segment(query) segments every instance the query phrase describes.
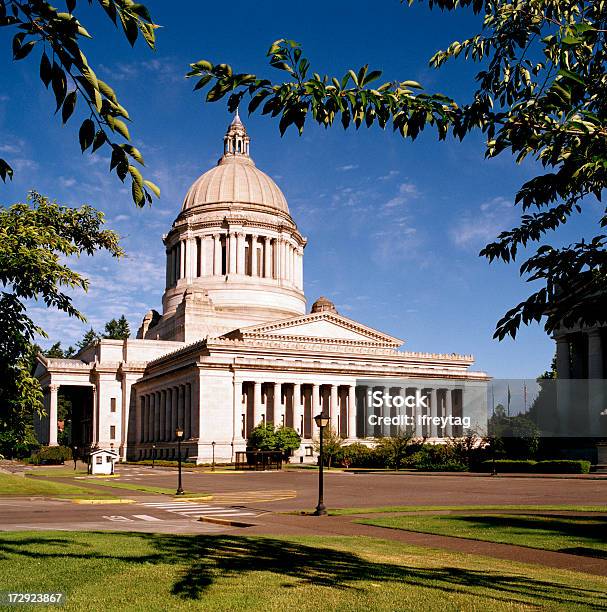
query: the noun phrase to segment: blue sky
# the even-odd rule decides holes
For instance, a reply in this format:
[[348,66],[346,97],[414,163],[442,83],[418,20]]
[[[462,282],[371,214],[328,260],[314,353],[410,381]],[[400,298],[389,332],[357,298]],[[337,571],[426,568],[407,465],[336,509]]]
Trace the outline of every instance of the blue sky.
[[[340,75],[365,63],[383,70],[386,79],[415,79],[430,89],[465,99],[473,92],[475,67],[460,62],[437,71],[428,68],[428,60],[436,50],[476,32],[479,20],[470,13],[443,14],[420,5],[409,8],[394,0],[379,3],[310,1],[291,5],[265,1],[253,3],[238,0],[228,3],[184,2],[188,15],[178,15],[174,2],[146,2],[160,25],[156,53],[139,43],[132,51],[97,7],[82,6],[77,15],[96,38],[84,47],[99,76],[112,84],[132,117],[131,136],[146,158],[146,176],[161,185],[162,199],[140,211],[133,206],[127,189],[108,170],[108,153],[81,156],[77,140],[77,120],[63,127],[52,113],[52,95],[38,82],[36,52],[20,63],[4,62],[0,78],[0,155],[12,161],[17,175],[11,185],[0,185],[0,200],[6,204],[23,200],[27,191],[34,188],[68,205],[90,204],[106,212],[108,226],[120,232],[127,257],[120,262],[103,255],[78,260],[73,265],[91,280],[91,289],[74,300],[90,320],[86,325],[33,303],[29,311],[55,342],[74,343],[90,325],[99,330],[107,320],[125,313],[134,333],[148,308],[159,308],[165,275],[162,234],[168,231],[190,183],[215,163],[221,152],[223,134],[230,119],[224,104],[206,104],[183,77],[190,62],[201,59],[228,62],[241,71],[270,75],[264,53],[275,39],[287,36],[302,43],[315,71]],[[286,195],[291,212],[308,241],[304,259],[305,289],[310,305],[320,294],[334,299],[340,313],[404,339],[407,350],[474,353],[476,366],[497,377],[535,377],[549,366],[554,347],[539,325],[522,329],[516,341],[493,341],[494,322],[510,307],[528,295],[532,288],[519,278],[517,265],[488,264],[477,251],[501,230],[514,226],[518,215],[513,203],[516,188],[536,170],[532,162],[517,167],[508,155],[485,162],[481,138],[475,134],[464,142],[439,142],[430,131],[413,143],[378,128],[344,132],[339,126],[327,131],[310,123],[302,137],[291,131],[281,139],[275,120],[242,114],[252,140],[251,153],[258,166],[274,178]],[[571,242],[590,227],[598,208],[559,235],[559,242]],[[10,37],[0,31],[3,58],[10,57]]]

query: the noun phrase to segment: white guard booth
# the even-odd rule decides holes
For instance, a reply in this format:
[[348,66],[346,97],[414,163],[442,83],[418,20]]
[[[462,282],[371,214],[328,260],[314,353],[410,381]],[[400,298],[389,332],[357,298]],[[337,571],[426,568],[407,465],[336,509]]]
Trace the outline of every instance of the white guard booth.
[[117,460],[118,462],[118,455],[117,451],[102,449],[91,452],[89,460],[89,469],[88,467],[89,474],[101,474],[110,475],[114,474],[114,465]]

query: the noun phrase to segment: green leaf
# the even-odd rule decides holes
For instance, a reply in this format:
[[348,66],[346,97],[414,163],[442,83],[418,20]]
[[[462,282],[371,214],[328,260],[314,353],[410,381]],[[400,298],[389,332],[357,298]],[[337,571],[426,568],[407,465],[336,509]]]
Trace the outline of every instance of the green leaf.
[[562,38],[561,42],[566,45],[576,45],[582,43],[583,41],[581,38],[569,35]]
[[57,105],[56,111],[58,111],[64,101],[67,91],[67,87],[66,76],[62,68],[55,62],[52,63],[52,87],[55,97]]
[[93,153],[98,149],[106,142],[107,142],[107,138],[103,130],[98,130],[95,135],[93,140],[91,152]]
[[148,180],[144,180],[144,185],[151,189],[152,191],[156,196],[156,197],[160,198],[160,193],[161,195],[160,189],[157,185],[152,182]]
[[62,121],[64,125],[73,113],[75,109],[77,98],[77,94],[76,90],[75,90],[68,93],[64,101],[62,109]]
[[118,119],[114,119],[114,129],[123,136],[126,140],[130,140],[130,136],[129,131],[125,123],[122,121]]
[[95,125],[91,119],[85,119],[82,124],[79,131],[79,140],[82,152],[84,152],[93,142],[95,135]]
[[40,63],[40,77],[44,84],[47,89],[51,81],[52,75],[52,71],[51,64],[46,52],[43,52]]
[[137,148],[129,144],[122,144],[121,147],[135,160],[142,165],[145,165],[143,157],[140,152]]
[[30,41],[20,47],[14,54],[14,60],[20,60],[26,57],[31,51],[36,43],[36,41]]
[[211,71],[213,68],[213,64],[210,62],[206,60],[201,60],[190,65],[193,69],[197,69],[203,71]]
[[13,176],[13,170],[10,166],[4,159],[0,159],[0,177],[5,183],[7,178],[12,180]]

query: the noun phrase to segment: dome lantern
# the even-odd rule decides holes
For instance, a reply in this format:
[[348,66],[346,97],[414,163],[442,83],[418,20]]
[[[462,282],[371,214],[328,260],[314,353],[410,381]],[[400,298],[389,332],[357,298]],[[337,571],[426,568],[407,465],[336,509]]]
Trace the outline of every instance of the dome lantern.
[[250,138],[247,133],[246,129],[240,119],[239,114],[237,109],[235,116],[230,124],[224,137],[224,158],[227,156],[238,156],[249,157],[249,148]]

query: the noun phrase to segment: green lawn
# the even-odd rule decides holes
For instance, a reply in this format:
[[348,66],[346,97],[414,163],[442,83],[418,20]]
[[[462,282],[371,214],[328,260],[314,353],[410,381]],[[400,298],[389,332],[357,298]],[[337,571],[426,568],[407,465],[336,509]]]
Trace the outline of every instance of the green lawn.
[[381,540],[358,537],[289,537],[199,536],[120,533],[21,532],[0,534],[0,573],[4,590],[32,592],[64,591],[67,595],[65,610],[87,611],[108,609],[157,611],[190,609],[211,610],[317,611],[322,610],[424,611],[433,610],[527,610],[533,608],[560,610],[586,610],[607,608],[607,578],[417,547]]
[[115,498],[111,493],[94,491],[83,487],[61,482],[52,482],[41,479],[18,476],[10,474],[0,473],[0,496],[39,496],[69,498]]
[[507,514],[463,515],[427,515],[382,517],[356,520],[356,522],[376,526],[495,542],[519,545],[542,549],[607,558],[607,515],[593,516]]
[[562,510],[580,512],[607,512],[607,506],[571,505],[467,505],[463,506],[393,506],[338,508],[328,510],[329,514],[334,516],[379,513],[408,512],[437,511],[463,511],[474,510],[487,511],[530,510],[538,510],[557,511]]

